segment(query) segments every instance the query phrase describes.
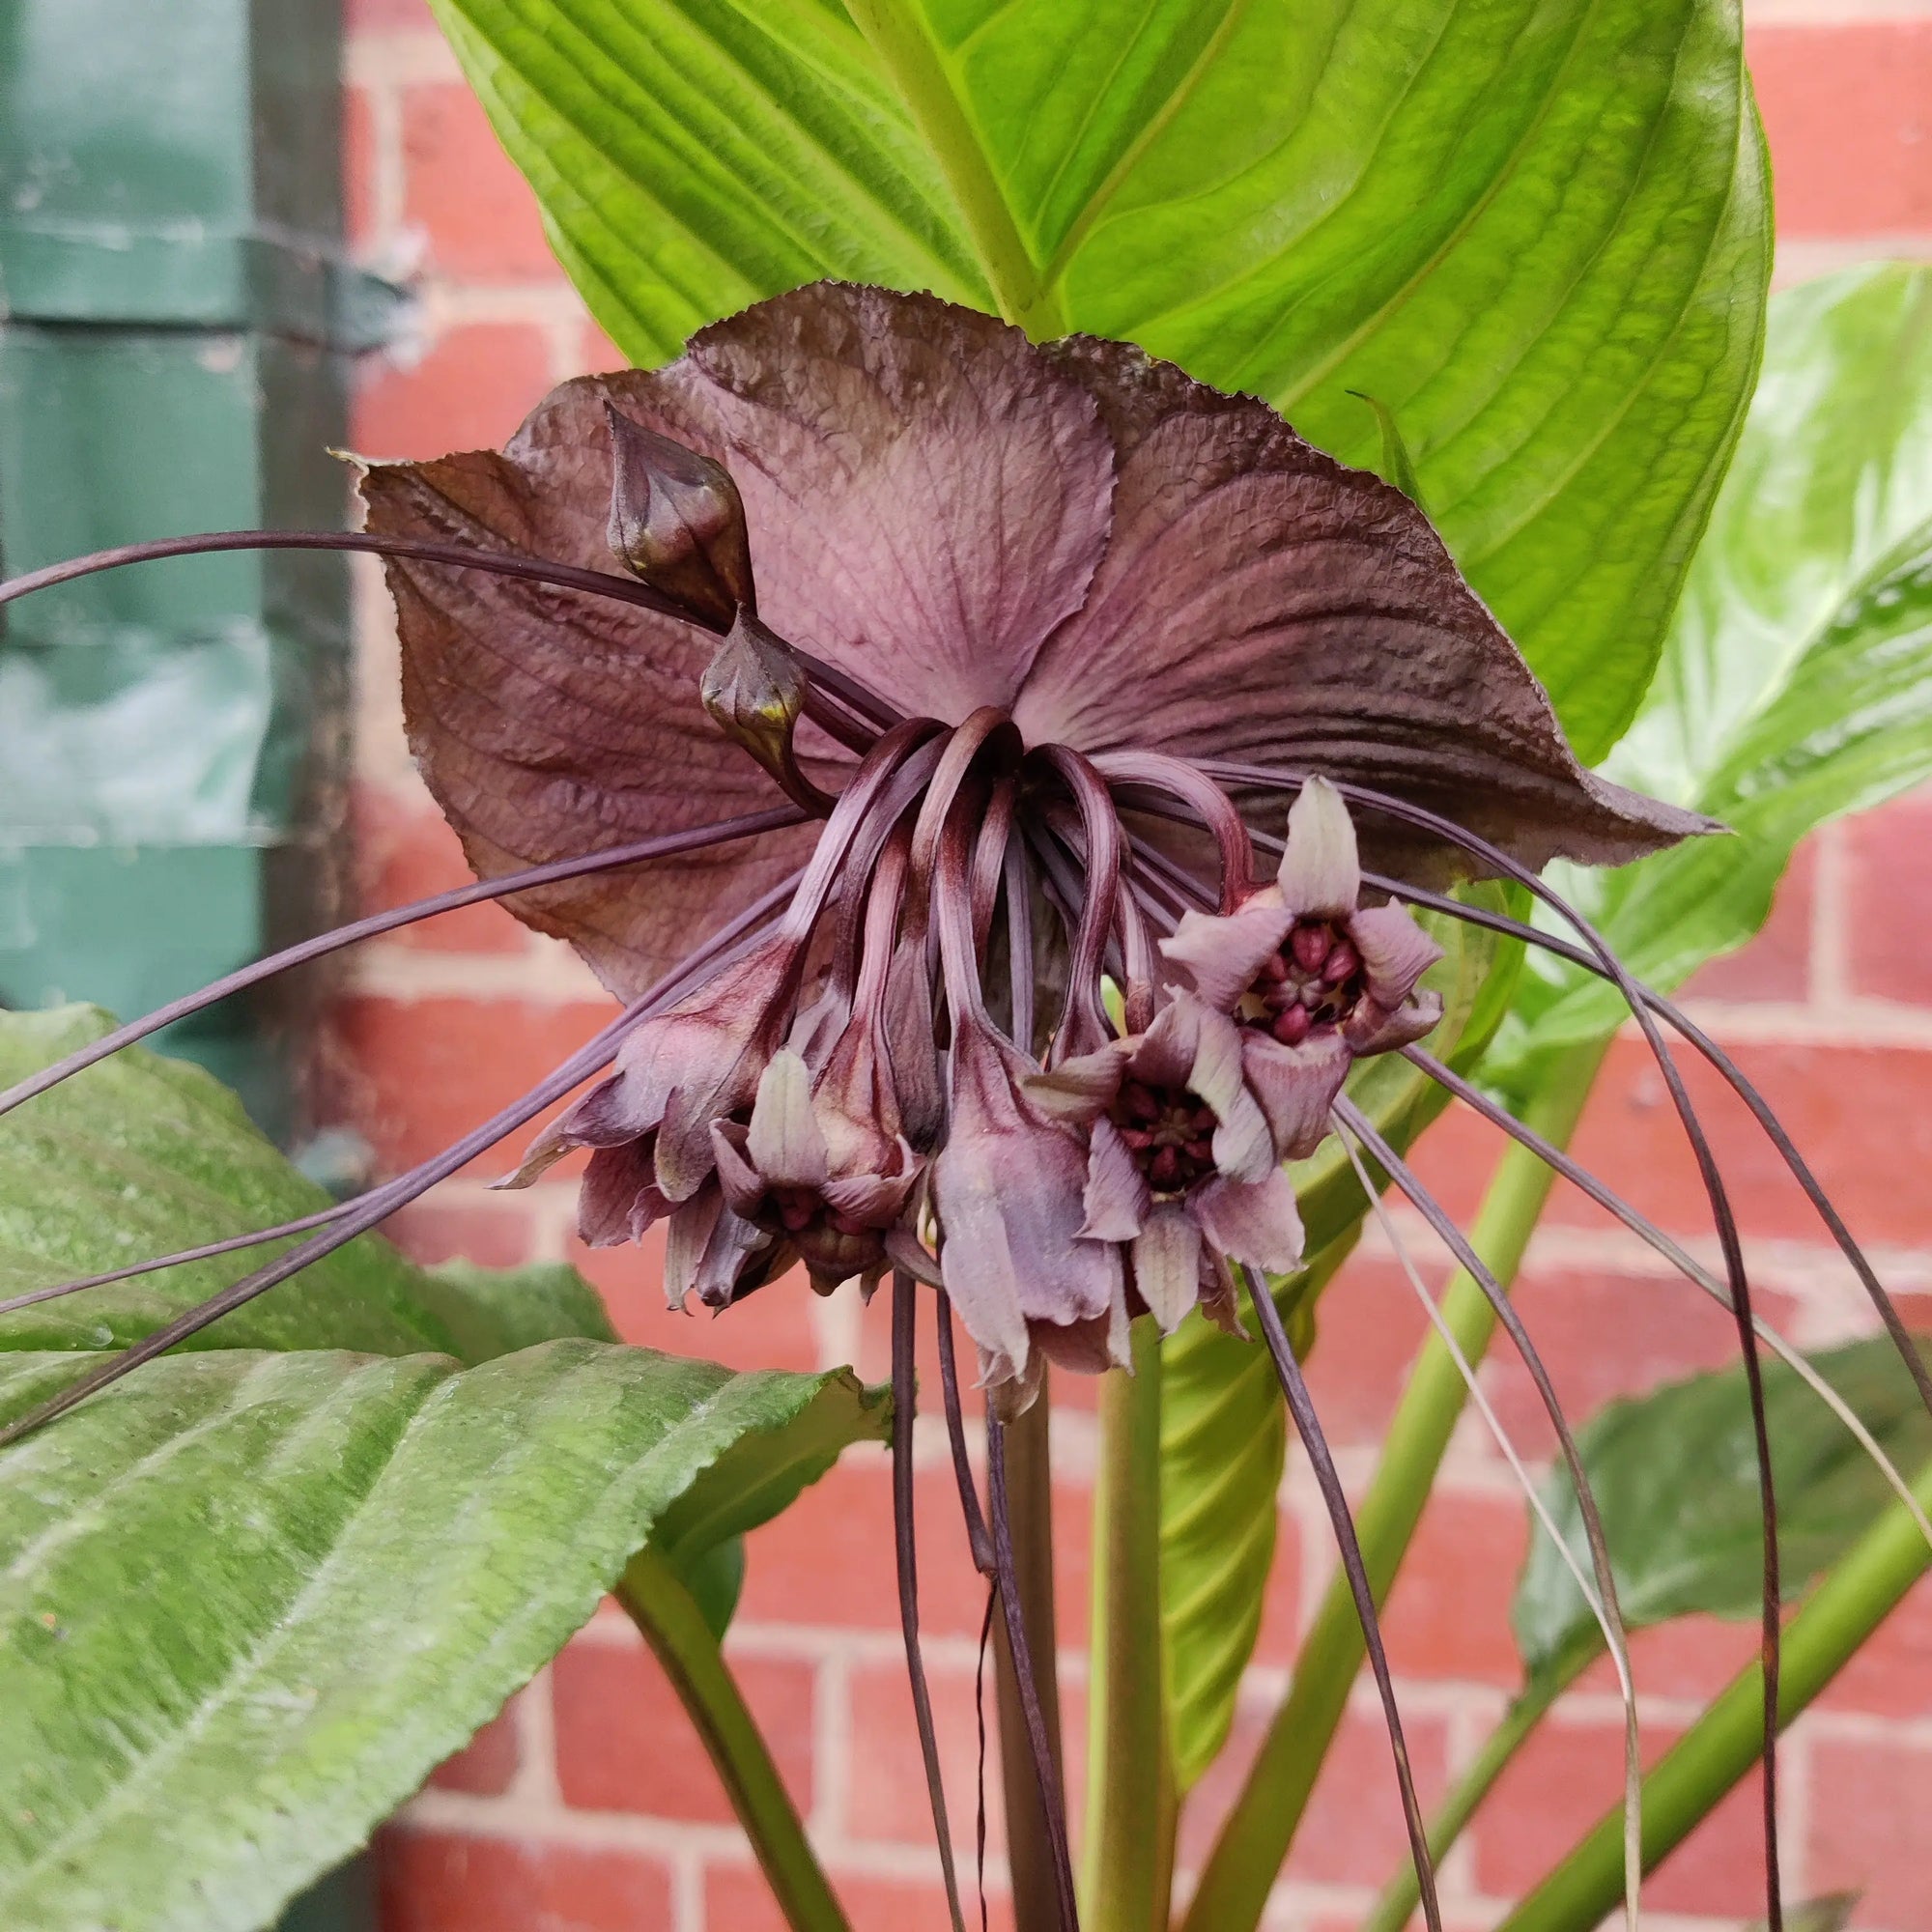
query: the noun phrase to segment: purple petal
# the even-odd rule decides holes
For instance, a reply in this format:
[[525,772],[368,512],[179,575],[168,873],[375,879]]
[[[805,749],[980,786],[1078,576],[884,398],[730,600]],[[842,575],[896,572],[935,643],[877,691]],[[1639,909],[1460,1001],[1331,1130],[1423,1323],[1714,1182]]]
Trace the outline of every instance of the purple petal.
[[[1200,1026],[1210,1009],[1187,993],[1178,993],[1163,1006],[1144,1034],[1128,1044],[1127,1069],[1134,1077],[1153,1087],[1183,1087],[1189,1084],[1198,1058]],[[1212,1106],[1215,1096],[1203,1093],[1201,1097]]]
[[963,1024],[952,1051],[952,1109],[949,1137],[931,1168],[932,1200],[942,1233],[941,1272],[970,1334],[984,1353],[1017,1373],[1026,1366],[1028,1319],[1064,1323],[1105,1314],[1120,1282],[1120,1258],[1112,1246],[1080,1239],[1087,1150],[1084,1136],[1034,1115],[1017,1096],[1028,1065],[982,1027]]
[[1204,1244],[1201,1250],[1200,1304],[1204,1317],[1224,1332],[1239,1340],[1251,1339],[1240,1319],[1237,1289],[1226,1259]]
[[616,1147],[596,1150],[588,1162],[579,1192],[578,1223],[581,1238],[591,1247],[615,1245],[640,1237],[643,1232],[670,1209],[655,1187],[649,1146],[646,1142],[631,1141]]
[[899,1175],[863,1174],[831,1179],[823,1186],[822,1197],[829,1207],[870,1227],[883,1228],[900,1214],[917,1178],[916,1170],[910,1169]]
[[1263,1181],[1246,1184],[1217,1178],[1191,1193],[1187,1203],[1206,1237],[1215,1248],[1237,1262],[1277,1274],[1300,1264],[1303,1236],[1293,1187],[1285,1173],[1277,1168]]
[[1426,971],[1443,956],[1443,952],[1404,906],[1393,903],[1357,912],[1348,923],[1348,934],[1363,959],[1368,992],[1377,1005],[1390,1010],[1402,1005]]
[[1139,1233],[1151,1204],[1151,1190],[1129,1149],[1112,1122],[1103,1117],[1093,1123],[1083,1201],[1085,1217],[1078,1234],[1086,1240],[1129,1241]]
[[1441,997],[1434,991],[1423,991],[1392,1012],[1385,1012],[1372,1002],[1364,1000],[1350,1018],[1346,1029],[1351,1048],[1360,1057],[1395,1050],[1425,1037],[1439,1023],[1443,1009]]
[[748,1157],[745,1150],[746,1128],[729,1122],[713,1123],[711,1129],[717,1179],[727,1203],[736,1213],[753,1218],[764,1205],[767,1194],[766,1179]]
[[1287,911],[1293,918],[1343,918],[1355,912],[1361,890],[1360,867],[1354,828],[1348,808],[1331,783],[1318,776],[1303,785],[1289,812],[1287,838],[1276,880]]
[[1288,1046],[1251,1029],[1243,1037],[1243,1060],[1249,1084],[1265,1115],[1280,1159],[1300,1160],[1312,1154],[1329,1131],[1329,1111],[1346,1079],[1351,1060],[1350,1045],[1335,1033],[1325,1031],[1293,1047]]
[[770,1185],[816,1188],[826,1179],[829,1170],[825,1139],[813,1113],[811,1076],[803,1059],[790,1050],[780,1050],[771,1059],[760,1077],[746,1140],[746,1153]]
[[[1096,397],[1120,454],[1112,541],[1084,607],[1040,651],[1016,716],[1029,743],[1062,741],[1087,753],[1135,747],[1196,756],[1255,760],[1385,787],[1441,810],[1537,867],[1559,851],[1590,863],[1617,863],[1708,827],[1705,821],[1608,784],[1582,770],[1565,743],[1549,702],[1510,640],[1466,584],[1420,511],[1398,492],[1316,451],[1262,402],[1216,393],[1129,346],[1075,336],[1041,351]],[[1408,872],[1439,869],[1439,855],[1410,838],[1377,854]]]
[[1116,1041],[1096,1052],[1071,1057],[1048,1071],[1028,1073],[1022,1086],[1028,1101],[1047,1118],[1085,1123],[1113,1104],[1121,1087],[1131,1049],[1125,1041]]
[[1141,1296],[1165,1334],[1172,1334],[1199,1297],[1202,1248],[1199,1226],[1181,1203],[1164,1203],[1155,1208],[1132,1246],[1134,1281]]
[[1252,896],[1230,916],[1208,915],[1193,910],[1185,911],[1175,933],[1159,942],[1159,951],[1201,1000],[1223,1012],[1231,1012],[1266,960],[1278,950],[1293,921],[1271,895],[1266,898]]

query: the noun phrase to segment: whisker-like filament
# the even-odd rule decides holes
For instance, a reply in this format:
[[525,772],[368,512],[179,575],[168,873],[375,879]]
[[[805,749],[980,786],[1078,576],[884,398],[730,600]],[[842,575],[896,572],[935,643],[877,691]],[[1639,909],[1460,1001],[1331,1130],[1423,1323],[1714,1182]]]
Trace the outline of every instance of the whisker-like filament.
[[355,1201],[347,1201],[265,1230],[257,1230],[99,1273],[22,1293],[0,1301],[0,1316],[87,1290],[211,1259],[309,1232],[332,1224],[353,1211]]
[[0,1116],[160,1029],[282,973],[347,947],[443,913],[582,876],[695,851],[802,823],[807,814],[790,805],[505,874],[355,921],[251,963],[116,1029],[0,1094]]
[[1348,1119],[1338,1107],[1333,1117],[1336,1132],[1372,1210],[1400,1265],[1459,1373],[1472,1401],[1543,1528],[1577,1583],[1603,1634],[1617,1674],[1625,1717],[1624,1850],[1625,1854],[1625,1918],[1631,1932],[1636,1932],[1640,1915],[1642,1771],[1634,1683],[1625,1629],[1613,1595],[1607,1600],[1586,1576],[1480,1384],[1480,1380],[1441,1309],[1424,1282],[1363,1161]]
[[[1495,845],[1435,811],[1373,788],[1338,781],[1335,788],[1349,799],[1425,833],[1480,860],[1492,874],[1514,879],[1564,920],[1598,959],[1622,995],[1646,1042],[1690,1147],[1710,1207],[1724,1264],[1747,1379],[1758,1473],[1763,1548],[1763,1577],[1760,1653],[1764,1693],[1762,1809],[1767,1889],[1767,1932],[1783,1932],[1777,1808],[1777,1748],[1781,1634],[1777,1512],[1762,1376],[1750,1292],[1740,1235],[1720,1170],[1695,1107],[1655,1017],[1627,969],[1591,923],[1534,872]],[[1221,781],[1300,791],[1301,776],[1245,764],[1202,759],[1201,768]]]
[[433,1158],[345,1205],[345,1212],[273,1262],[242,1278],[126,1350],[117,1352],[0,1431],[0,1448],[19,1439],[197,1332],[368,1231],[519,1128],[612,1060],[625,1035],[640,1018],[679,998],[692,979],[740,947],[797,888],[799,874],[764,895],[618,1015],[535,1087]]
[[[1559,1174],[1638,1236],[1684,1276],[1728,1311],[1729,1295],[1722,1284],[1664,1232],[1585,1168],[1420,1046],[1402,1048],[1405,1057],[1464,1103]],[[1860,1417],[1794,1345],[1761,1315],[1753,1321],[1759,1338],[1821,1399],[1855,1439],[1912,1516],[1928,1545],[1932,1547],[1932,1524],[1902,1473]]]
[[[719,636],[723,632],[693,617],[683,605],[636,579],[504,552],[366,532],[257,530],[204,533],[115,547],[53,564],[0,583],[0,607],[37,591],[134,563],[236,551],[319,551],[364,554],[488,573],[593,595],[635,606]],[[820,685],[848,709],[883,730],[899,722],[899,713],[860,681],[787,640],[787,646],[809,675],[808,713],[812,711],[810,685]]]
[[[1917,1387],[1928,1414],[1932,1414],[1932,1371],[1914,1343],[1892,1299],[1825,1189],[1759,1090],[1716,1040],[1676,1004],[1640,980],[1633,981],[1643,1005],[1696,1051],[1728,1085],[1752,1115],[1859,1279]],[[1523,922],[1378,874],[1363,873],[1367,882],[1398,897],[1533,946],[1612,983],[1613,977],[1590,952]]]
[[893,1483],[897,1585],[908,1675],[943,1877],[953,1932],[964,1932],[952,1838],[928,1686],[920,1643],[915,1528],[913,1450],[916,1400],[915,1344],[918,1284],[902,1270],[895,1272],[892,1303]]
[[997,1585],[997,1574],[992,1540],[982,1511],[965,1438],[952,1304],[943,1288],[935,1291],[938,1351],[943,1401],[954,1471],[972,1556],[978,1571]]
[[1350,1590],[1384,1715],[1411,1854],[1428,1932],[1441,1932],[1442,1924],[1435,1875],[1382,1635],[1377,1605],[1347,1497],[1297,1359],[1266,1283],[1258,1272],[1242,1264],[1240,1267],[1288,1407],[1307,1454],[1333,1528],[1342,1567]]

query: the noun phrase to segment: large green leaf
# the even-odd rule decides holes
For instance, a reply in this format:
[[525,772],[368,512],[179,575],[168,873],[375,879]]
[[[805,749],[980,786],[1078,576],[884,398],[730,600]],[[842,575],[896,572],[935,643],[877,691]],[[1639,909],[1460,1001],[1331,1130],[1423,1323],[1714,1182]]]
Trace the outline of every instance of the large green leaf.
[[1320,444],[1370,464],[1381,443],[1369,394],[1390,412],[1450,546],[1546,679],[1583,755],[1601,755],[1633,713],[1740,418],[1758,348],[1770,245],[1762,153],[1730,0],[1317,0],[1290,7],[1223,0],[432,0],[504,144],[534,184],[558,255],[612,338],[640,363],[666,360],[697,325],[821,274],[918,288],[1004,312],[1043,336],[1070,327],[1138,341],[1208,382],[1266,396]]
[[[127,1050],[0,1119],[0,1297],[298,1218],[330,1204],[252,1124],[235,1095],[194,1065],[139,1048]],[[444,1352],[471,1364],[557,1337],[616,1340],[597,1293],[572,1267],[553,1263],[497,1271],[459,1262],[420,1269],[373,1234],[362,1237],[183,1345],[189,1348],[350,1349],[376,1353]],[[150,1275],[0,1316],[0,1350],[106,1350],[127,1346],[283,1250],[270,1245]],[[0,1089],[108,1032],[114,1022],[97,1009],[78,1006],[33,1012],[0,1012]]]
[[[1577,1431],[1577,1445],[1599,1503],[1625,1621],[1634,1630],[1696,1612],[1743,1620],[1760,1613],[1762,1551],[1755,1453],[1743,1367],[1739,1366],[1670,1384],[1641,1398],[1612,1403]],[[1782,1578],[1787,1598],[1796,1597],[1891,1504],[1894,1492],[1846,1428],[1788,1366],[1767,1358],[1763,1375],[1778,1506]],[[1877,1338],[1810,1358],[1897,1464],[1909,1472],[1932,1453],[1932,1425],[1889,1340]],[[1533,1524],[1531,1545],[1511,1614],[1518,1644],[1531,1680],[1556,1673],[1602,1647],[1602,1634],[1568,1568],[1546,1534]],[[1547,1480],[1543,1497],[1586,1575],[1590,1560],[1574,1489],[1561,1472]]]
[[[0,1119],[0,1297],[298,1218],[328,1206],[330,1197],[305,1179],[252,1126],[236,1097],[197,1066],[136,1048],[103,1063]],[[372,1352],[460,1351],[457,1334],[432,1306],[428,1277],[376,1237],[365,1237],[209,1329],[189,1347],[348,1348]],[[137,1340],[280,1250],[249,1250],[0,1316],[0,1348],[104,1350]],[[107,1032],[113,1021],[94,1008],[0,1014],[0,1087],[11,1084]]]
[[[1564,888],[1581,900],[1633,969],[1666,989],[1758,930],[1793,846],[1819,823],[1891,797],[1932,773],[1932,268],[1881,264],[1780,294],[1773,302],[1764,369],[1741,442],[1693,566],[1654,684],[1639,718],[1605,768],[1627,783],[1721,817],[1739,836],[1691,843],[1601,878],[1565,870]],[[1528,1036],[1514,1046],[1516,1057],[1609,1032],[1622,1010],[1612,990],[1569,970],[1545,968],[1523,985]]]
[[[1196,1314],[1164,1346],[1161,1429],[1161,1593],[1170,1731],[1178,1781],[1183,1792],[1197,1780],[1226,1742],[1240,1676],[1253,1652],[1276,1543],[1276,1499],[1286,1456],[1287,1421],[1270,1359],[1260,1346],[1229,1337]],[[1278,1297],[1299,1350],[1313,1343],[1318,1296],[1354,1244],[1367,1205],[1348,1158],[1331,1137],[1315,1158],[1293,1168],[1305,1224],[1310,1265],[1282,1285]],[[1520,949],[1469,925],[1430,920],[1446,954],[1424,982],[1443,995],[1446,1016],[1430,1045],[1462,1068],[1476,1062],[1508,1002]],[[1401,1059],[1385,1055],[1355,1069],[1350,1094],[1397,1148],[1407,1148],[1441,1110],[1447,1096]],[[1507,902],[1497,888],[1472,889],[1492,907]]]
[[[560,1341],[465,1370],[448,1358],[216,1350],[158,1360],[0,1457],[0,1924],[47,1932],[249,1932],[307,1881],[341,1859],[582,1624],[636,1551],[660,1537],[688,1555],[759,1520],[825,1468],[843,1444],[883,1433],[887,1407],[848,1375],[732,1374],[715,1365],[585,1341]],[[70,1353],[0,1355],[0,1414],[17,1413],[72,1373]]]

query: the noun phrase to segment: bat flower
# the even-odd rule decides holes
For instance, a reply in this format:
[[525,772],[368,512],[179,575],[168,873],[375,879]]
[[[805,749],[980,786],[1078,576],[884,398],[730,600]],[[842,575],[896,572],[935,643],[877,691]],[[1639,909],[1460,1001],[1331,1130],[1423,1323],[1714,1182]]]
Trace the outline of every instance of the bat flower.
[[1223,1260],[1279,1273],[1293,1270],[1301,1261],[1302,1230],[1293,1185],[1279,1164],[1284,1157],[1244,1066],[1242,1031],[1226,1015],[1183,990],[1170,998],[1144,1033],[1069,1061],[1027,1083],[1036,1104],[1089,1132],[1080,1239],[1092,1243],[1123,1242],[1131,1255],[1132,1283],[1141,1302],[1170,1333],[1198,1299],[1226,1320],[1230,1306]]
[[[1478,917],[1430,889],[1447,878],[1506,875],[1561,908],[1535,874],[1551,858],[1618,865],[1712,827],[1582,770],[1535,677],[1406,496],[1317,451],[1260,400],[1219,393],[1130,346],[1080,336],[1048,343],[936,298],[823,282],[703,328],[669,366],[564,383],[502,448],[363,469],[364,533],[228,533],[107,552],[7,585],[0,601],[131,560],[249,545],[371,550],[387,559],[412,753],[482,883],[304,944],[122,1030],[0,1096],[1,1113],[154,1028],[336,945],[488,895],[577,949],[623,1010],[527,1094],[421,1166],[282,1233],[308,1236],[0,1431],[6,1442],[334,1249],[596,1080],[534,1144],[513,1185],[584,1149],[581,1225],[591,1242],[625,1241],[667,1220],[667,1293],[725,1305],[799,1259],[819,1287],[895,1266],[895,1371],[909,1404],[914,1280],[941,1289],[974,1338],[996,1419],[1025,1405],[1046,1358],[1083,1372],[1128,1360],[1127,1325],[1145,1308],[1170,1329],[1195,1302],[1233,1321],[1233,1273],[1295,1265],[1301,1233],[1283,1161],[1310,1152],[1334,1116],[1450,1239],[1454,1225],[1340,1092],[1354,1057],[1400,1048],[1474,1107],[1491,1103],[1416,1045],[1438,1012],[1418,982],[1436,951],[1399,903],[1362,905],[1364,859],[1392,894]],[[1251,827],[1293,797],[1279,876],[1255,891]],[[1272,1299],[1254,1302],[1292,1406],[1297,1383]],[[1655,1003],[1587,936],[1647,1030]],[[1101,997],[1109,977],[1125,994],[1119,1038]]]
[[1202,1001],[1232,1017],[1239,1032],[1241,1063],[1286,1159],[1308,1157],[1327,1132],[1329,1113],[1354,1059],[1408,1045],[1430,1034],[1442,1015],[1439,996],[1417,988],[1421,977],[1443,954],[1405,907],[1395,903],[1364,908],[1357,840],[1348,807],[1332,784],[1316,777],[1305,784],[1289,811],[1288,834],[1275,882],[1248,895],[1225,917],[1188,909],[1159,950],[1178,976]]

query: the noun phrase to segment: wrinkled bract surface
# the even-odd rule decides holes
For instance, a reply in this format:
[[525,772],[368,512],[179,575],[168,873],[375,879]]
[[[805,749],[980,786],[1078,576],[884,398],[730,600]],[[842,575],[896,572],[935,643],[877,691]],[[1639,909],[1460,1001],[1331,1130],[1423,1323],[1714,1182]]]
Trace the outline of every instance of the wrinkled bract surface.
[[[1668,842],[1702,823],[1581,773],[1531,674],[1406,497],[1313,449],[1259,401],[1220,394],[1128,346],[1081,337],[1040,347],[998,321],[926,297],[823,283],[765,302],[701,331],[673,365],[568,382],[540,403],[506,450],[371,467],[362,480],[371,529],[485,545],[611,570],[611,459],[606,407],[724,464],[745,501],[763,621],[905,709],[954,724],[981,703],[1009,708],[1027,740],[1095,753],[1125,746],[1273,764],[1378,784],[1438,810],[1534,866],[1554,854],[1615,862]],[[770,781],[712,726],[696,696],[708,640],[677,621],[585,595],[421,564],[393,562],[411,743],[432,787],[485,875],[767,804]],[[630,994],[800,860],[809,831],[658,867],[648,893],[621,880],[574,881],[519,908],[534,923],[572,939],[614,990]]]

